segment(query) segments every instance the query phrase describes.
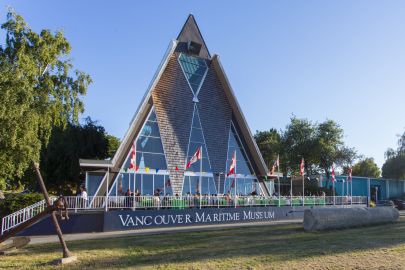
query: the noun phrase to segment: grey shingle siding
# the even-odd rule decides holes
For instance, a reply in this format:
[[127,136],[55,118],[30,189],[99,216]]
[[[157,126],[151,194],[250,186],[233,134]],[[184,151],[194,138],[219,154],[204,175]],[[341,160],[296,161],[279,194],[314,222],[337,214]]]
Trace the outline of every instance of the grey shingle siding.
[[[189,136],[193,110],[193,96],[179,64],[177,60],[178,54],[174,53],[171,57],[168,64],[152,94],[153,101],[155,108],[159,125],[162,141],[170,174],[172,187],[174,194],[181,194],[183,179],[184,167],[186,159]],[[179,171],[174,170],[178,165]]]
[[[193,96],[179,64],[177,60],[178,53],[174,53],[171,57],[165,71],[153,92],[152,96],[159,124],[162,140],[171,177],[172,188],[174,193],[181,194],[184,174],[184,166],[186,162],[186,158],[193,112]],[[232,111],[223,89],[213,69],[209,69],[208,73],[203,83],[198,98],[199,98],[198,109],[213,173],[225,172],[229,130],[232,115]],[[174,170],[178,165],[179,171]]]

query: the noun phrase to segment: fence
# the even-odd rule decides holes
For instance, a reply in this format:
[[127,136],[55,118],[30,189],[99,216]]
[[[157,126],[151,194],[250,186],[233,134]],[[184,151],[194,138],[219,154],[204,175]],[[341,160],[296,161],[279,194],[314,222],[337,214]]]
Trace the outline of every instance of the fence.
[[286,197],[244,196],[235,196],[220,195],[216,196],[126,196],[112,196],[108,197],[102,196],[92,196],[85,200],[79,197],[66,197],[68,204],[68,209],[79,211],[77,210],[126,209],[140,210],[145,209],[174,209],[197,208],[203,208],[242,207],[265,206],[295,206],[334,205],[367,204],[367,197],[357,196],[349,197],[351,196],[312,196],[304,198],[300,196]]

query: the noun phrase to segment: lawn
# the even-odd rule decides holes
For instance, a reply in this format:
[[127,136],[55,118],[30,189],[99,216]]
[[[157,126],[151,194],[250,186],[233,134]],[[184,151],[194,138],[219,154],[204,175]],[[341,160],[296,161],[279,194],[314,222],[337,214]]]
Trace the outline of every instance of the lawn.
[[[80,259],[78,263],[61,267],[63,269],[190,269],[346,269],[350,268],[361,269],[405,269],[405,217],[401,217],[400,221],[393,224],[371,227],[310,233],[303,231],[302,226],[298,225],[257,226],[197,232],[151,235],[141,235],[122,238],[68,242],[69,249]],[[61,256],[59,244],[47,244],[45,245],[30,245],[21,253],[0,257],[0,269],[55,269],[49,262]]]

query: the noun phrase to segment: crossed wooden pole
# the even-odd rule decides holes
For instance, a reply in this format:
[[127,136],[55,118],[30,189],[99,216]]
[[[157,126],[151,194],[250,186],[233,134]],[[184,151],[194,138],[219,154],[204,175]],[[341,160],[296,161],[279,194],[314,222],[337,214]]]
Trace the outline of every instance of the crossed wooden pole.
[[[45,199],[47,206],[45,210],[28,220],[22,223],[1,235],[0,236],[0,243],[1,243],[23,231],[25,229],[50,214],[51,219],[54,226],[63,250],[63,255],[62,259],[56,261],[56,263],[61,263],[63,264],[73,262],[77,260],[77,257],[72,255],[67,246],[65,241],[60,227],[56,215],[56,211],[60,211],[59,212],[62,218],[68,219],[68,215],[66,201],[62,195],[52,204],[47,191],[37,163],[33,163],[33,168],[36,174],[38,182]],[[11,248],[18,248],[23,246],[29,243],[29,237],[20,237],[15,239],[14,239],[12,244],[4,245],[0,246],[0,251],[5,251]]]
[[[63,258],[66,258],[73,257],[67,246],[65,241],[61,230],[56,216],[56,212],[55,211],[51,211],[51,219],[53,223],[60,242],[62,246],[63,252]],[[50,199],[46,188],[41,174],[39,168],[39,164],[37,163],[33,163],[33,165],[37,178],[39,184],[42,192],[44,196],[46,203],[48,207],[52,206],[51,200]]]

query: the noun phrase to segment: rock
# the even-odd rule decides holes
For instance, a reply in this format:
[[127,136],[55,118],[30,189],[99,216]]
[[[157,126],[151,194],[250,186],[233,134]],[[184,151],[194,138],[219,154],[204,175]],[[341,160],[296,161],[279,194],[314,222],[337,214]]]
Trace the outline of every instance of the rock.
[[305,231],[311,231],[346,228],[393,222],[397,220],[399,216],[398,210],[392,207],[378,207],[376,208],[326,208],[322,209],[318,208],[310,209],[305,210],[303,223]]

